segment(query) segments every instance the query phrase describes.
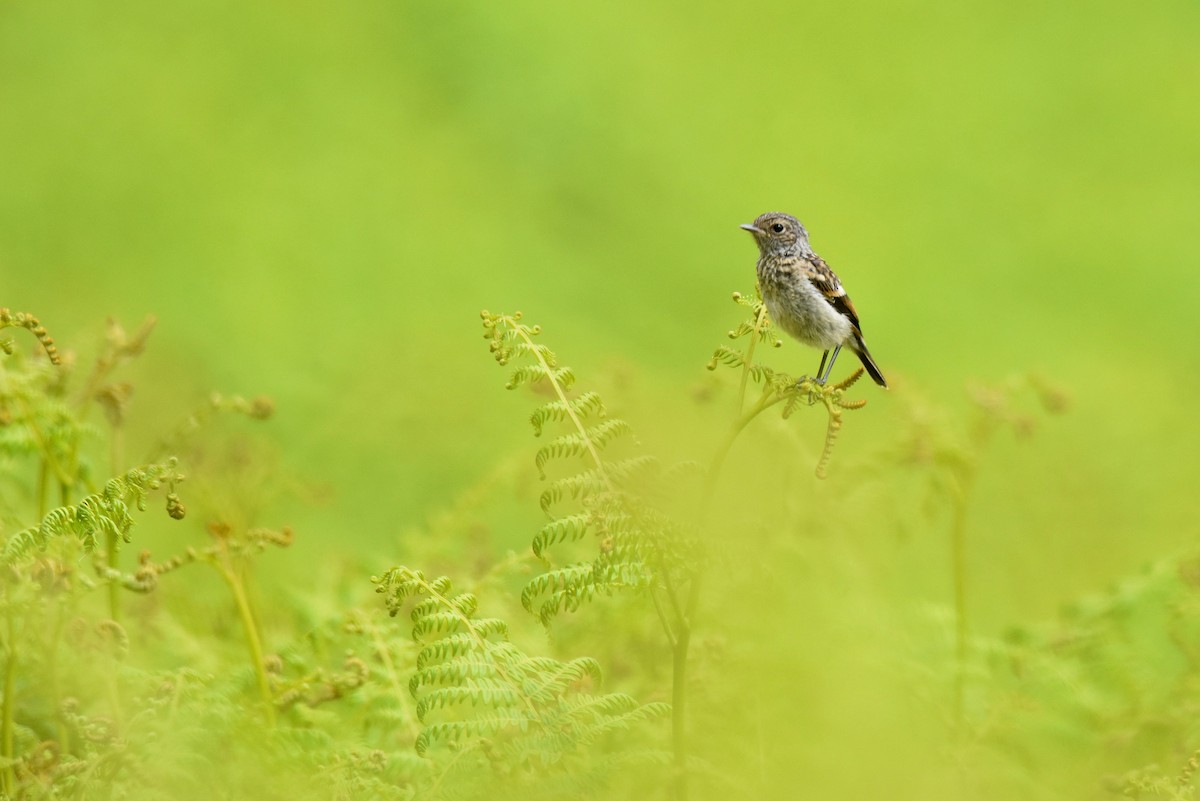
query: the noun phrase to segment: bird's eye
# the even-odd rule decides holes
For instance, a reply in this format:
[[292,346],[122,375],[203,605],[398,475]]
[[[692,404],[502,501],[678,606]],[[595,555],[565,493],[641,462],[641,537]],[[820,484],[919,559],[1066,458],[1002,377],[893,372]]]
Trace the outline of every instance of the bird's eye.
[[771,229],[776,233],[782,233],[784,230],[784,225],[780,223],[776,223],[771,226]]

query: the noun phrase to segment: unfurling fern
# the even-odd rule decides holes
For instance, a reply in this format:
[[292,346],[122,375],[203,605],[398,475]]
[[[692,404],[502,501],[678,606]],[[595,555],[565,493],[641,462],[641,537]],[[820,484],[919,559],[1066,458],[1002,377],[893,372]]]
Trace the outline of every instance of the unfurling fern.
[[[45,328],[36,317],[30,314],[21,312],[14,312],[7,308],[0,308],[0,329],[11,327],[19,327],[27,329],[37,338],[50,361],[54,364],[60,364],[60,357],[53,339]],[[0,340],[0,349],[6,353],[12,353],[12,340]]]
[[[663,593],[689,582],[686,553],[693,546],[683,530],[645,503],[646,492],[662,479],[663,469],[654,457],[637,455],[608,459],[607,451],[615,442],[631,437],[632,429],[624,420],[606,417],[606,406],[597,392],[571,393],[575,378],[571,369],[560,366],[553,351],[535,340],[542,329],[522,323],[520,314],[502,315],[482,313],[492,353],[502,366],[517,360],[534,362],[516,366],[506,387],[512,389],[527,383],[545,383],[553,399],[537,408],[530,417],[536,435],[541,437],[552,423],[567,429],[536,452],[535,466],[544,480],[550,463],[582,456],[587,467],[553,480],[541,494],[540,506],[551,518],[534,537],[531,550],[548,565],[553,547],[591,537],[597,545],[589,559],[550,569],[525,585],[521,603],[545,624],[564,611],[573,611],[594,597],[629,589]],[[554,513],[568,500],[576,503],[557,517]]]
[[[614,419],[596,420],[605,413],[605,405],[596,393],[571,394],[575,373],[559,365],[553,351],[535,340],[541,327],[522,324],[520,314],[500,315],[481,313],[492,353],[502,366],[520,358],[507,385],[510,390],[525,383],[544,383],[553,397],[530,417],[538,437],[552,421],[567,429],[536,454],[535,464],[544,479],[548,463],[583,456],[585,467],[553,480],[540,496],[540,507],[551,518],[533,538],[532,551],[549,569],[526,584],[521,596],[523,606],[547,625],[563,611],[574,611],[596,597],[627,590],[644,591],[650,596],[672,653],[672,727],[675,798],[687,797],[686,682],[689,648],[699,596],[698,549],[691,533],[648,503],[660,487],[679,484],[676,468],[663,469],[658,460],[646,455],[608,457],[609,446],[632,433],[626,422]],[[552,567],[549,552],[558,546],[590,538],[596,543],[586,559]]]
[[[730,340],[748,338],[744,351],[724,345],[717,348],[707,366],[710,371],[721,365],[741,370],[738,406],[739,417],[734,423],[725,441],[719,449],[709,476],[710,485],[714,483],[724,459],[738,434],[759,414],[776,405],[782,404],[782,416],[787,420],[802,403],[810,406],[820,402],[827,410],[828,420],[824,446],[815,469],[817,478],[824,478],[842,422],[843,410],[857,410],[865,406],[866,400],[846,400],[844,394],[863,374],[861,367],[837,385],[821,385],[809,378],[796,379],[787,374],[754,362],[754,352],[758,344],[770,344],[774,347],[781,347],[783,342],[773,335],[765,305],[759,297],[750,297],[736,291],[732,297],[736,303],[750,310],[750,317],[728,332]],[[745,410],[747,389],[751,382],[763,388],[759,399],[749,410]]]
[[130,514],[131,505],[144,512],[149,492],[167,483],[171,489],[167,497],[168,512],[174,517],[182,517],[182,505],[173,492],[174,484],[183,478],[176,473],[176,460],[172,458],[164,462],[142,465],[106,482],[102,491],[84,497],[76,504],[60,507],[50,511],[39,524],[12,535],[5,544],[0,559],[7,563],[15,561],[38,549],[44,549],[54,537],[75,537],[85,552],[94,552],[101,544],[101,535],[110,535],[126,543],[134,521]]
[[408,684],[423,728],[415,744],[421,755],[438,746],[485,746],[488,757],[504,764],[557,763],[612,730],[668,713],[669,705],[661,703],[642,704],[625,694],[596,695],[588,691],[601,682],[600,668],[596,661],[585,657],[564,662],[550,658],[529,656],[508,640],[508,627],[502,620],[476,616],[478,601],[472,593],[455,593],[447,576],[428,581],[421,572],[401,566],[373,579],[390,613],[395,616],[410,599],[417,599],[411,610],[413,638],[420,644],[416,671]]

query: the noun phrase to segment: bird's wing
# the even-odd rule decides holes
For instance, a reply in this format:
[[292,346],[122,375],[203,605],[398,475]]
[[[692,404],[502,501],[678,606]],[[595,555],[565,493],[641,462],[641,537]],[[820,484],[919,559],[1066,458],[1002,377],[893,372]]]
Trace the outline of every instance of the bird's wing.
[[836,275],[820,256],[813,254],[807,261],[806,270],[807,276],[814,286],[820,290],[833,308],[841,314],[847,317],[861,335],[861,328],[856,310]]

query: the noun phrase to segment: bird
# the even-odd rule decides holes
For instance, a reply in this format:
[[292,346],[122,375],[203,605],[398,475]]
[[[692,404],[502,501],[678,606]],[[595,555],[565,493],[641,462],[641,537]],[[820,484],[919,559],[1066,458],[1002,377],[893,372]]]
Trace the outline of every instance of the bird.
[[760,252],[757,267],[758,285],[770,319],[795,339],[824,351],[814,380],[821,386],[825,384],[841,349],[846,345],[856,354],[875,383],[884,388],[888,386],[884,376],[870,354],[864,341],[858,314],[837,276],[809,244],[808,232],[797,218],[783,212],[768,212],[760,215],[751,223],[739,226],[752,234]]

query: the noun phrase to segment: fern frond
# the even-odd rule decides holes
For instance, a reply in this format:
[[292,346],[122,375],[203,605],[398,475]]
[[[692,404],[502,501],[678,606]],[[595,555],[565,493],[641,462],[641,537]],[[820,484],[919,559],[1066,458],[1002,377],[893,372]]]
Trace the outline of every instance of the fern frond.
[[839,383],[835,385],[835,389],[842,391],[844,391],[849,388],[859,380],[865,373],[865,369],[861,367],[853,371],[849,376]]
[[586,586],[592,574],[592,563],[584,562],[573,565],[548,571],[535,577],[526,584],[522,591],[521,600],[522,606],[532,613],[534,600],[542,595],[563,593]]
[[712,358],[706,367],[710,370],[715,370],[719,365],[723,364],[730,367],[742,367],[745,363],[745,355],[737,349],[722,345],[715,350]]
[[419,642],[433,635],[434,637],[456,632],[463,630],[464,618],[459,612],[446,610],[429,612],[416,618],[412,631],[413,639]]
[[573,370],[569,367],[556,367],[549,369],[545,369],[539,366],[527,366],[516,367],[510,375],[510,379],[506,384],[506,389],[515,389],[525,383],[533,384],[543,380],[549,379],[552,383],[556,383],[568,390],[574,385],[576,378]]
[[460,745],[464,740],[489,737],[510,728],[525,732],[530,727],[528,718],[519,714],[487,713],[467,720],[442,722],[427,725],[416,739],[415,748],[419,755],[424,756],[434,745]]
[[830,407],[827,425],[826,435],[821,454],[815,469],[815,475],[823,480],[826,476],[826,469],[832,454],[832,451],[841,427],[841,411]]
[[[474,617],[479,603],[472,593],[455,593],[446,576],[429,582],[421,572],[398,566],[373,579],[393,616],[407,599],[418,598],[412,609],[413,638],[423,644],[407,688],[416,701],[416,714],[423,727],[414,744],[418,753],[424,755],[437,745],[468,747],[469,741],[489,740],[489,746],[527,754],[547,764],[557,762],[611,728],[623,727],[636,718],[639,705],[630,696],[583,696],[578,690],[601,682],[600,667],[594,659],[584,658],[563,662],[547,657],[530,657],[507,640],[507,627],[497,619]],[[651,704],[640,719],[655,717],[658,709]]]
[[615,710],[603,710],[603,715],[593,718],[590,725],[581,731],[581,742],[590,743],[612,731],[630,729],[633,724],[647,721],[652,719],[669,717],[672,709],[670,704],[663,702],[654,702],[625,708],[623,711]]
[[538,366],[534,365],[524,365],[514,369],[510,374],[510,378],[506,385],[506,389],[515,389],[522,385],[527,383],[532,384],[545,379],[547,376],[546,372]]
[[461,684],[470,679],[490,677],[495,675],[495,666],[493,661],[475,649],[469,649],[450,659],[432,664],[423,668],[419,665],[417,670],[410,679],[409,686],[410,693],[415,697],[422,688]]
[[492,636],[507,638],[508,634],[508,626],[506,622],[497,618],[484,618],[472,620],[472,626],[479,637],[484,638]]
[[597,595],[611,595],[621,590],[636,590],[648,588],[653,580],[653,574],[646,564],[638,562],[618,562],[606,563],[604,555],[594,562],[550,571],[530,581],[522,591],[522,605],[531,612],[535,602],[541,598],[536,615],[543,624],[547,625],[562,612],[574,612]]
[[418,653],[416,665],[418,670],[448,661],[463,657],[471,653],[477,645],[477,640],[469,633],[462,632],[449,635],[438,640],[424,645]]
[[574,698],[563,705],[563,712],[565,717],[577,720],[594,719],[605,715],[624,714],[639,706],[638,701],[629,695],[622,693],[613,693],[601,696],[593,696],[587,695]]
[[[642,536],[631,537],[623,543],[619,536],[612,538],[612,542],[602,546],[601,553],[594,563],[595,568],[605,574],[598,579],[616,588],[640,588],[649,585],[653,573],[647,566],[658,556],[662,549],[659,543]],[[623,569],[619,572],[607,572],[618,567]]]
[[111,534],[127,542],[134,521],[130,514],[130,505],[145,511],[147,494],[167,482],[182,480],[175,472],[176,462],[173,458],[161,463],[149,464],[131,470],[106,482],[102,491],[82,498],[78,504],[61,507],[51,510],[36,527],[31,527],[12,535],[4,545],[2,560],[8,562],[27,556],[33,549],[44,549],[51,538],[73,536],[82,544],[85,552],[91,552],[97,547],[99,534]]
[[644,562],[635,558],[627,561],[614,561],[608,564],[599,559],[593,570],[592,581],[595,586],[609,592],[620,589],[641,589],[649,586],[653,579],[653,574]]
[[419,594],[428,587],[439,593],[444,591],[436,582],[427,582],[422,572],[411,570],[405,567],[396,567],[387,571],[381,576],[373,576],[370,581],[377,585],[375,592],[385,595],[385,603],[390,615],[395,616],[408,598]]
[[[829,411],[829,422],[823,451],[816,468],[817,477],[824,477],[838,430],[841,426],[840,409],[852,410],[862,408],[866,402],[843,400],[842,395],[864,374],[861,369],[854,372],[839,384],[822,387],[810,379],[797,380],[785,372],[774,370],[754,361],[755,347],[761,343],[770,343],[776,347],[783,345],[772,333],[770,319],[760,293],[754,298],[735,292],[733,298],[735,302],[751,310],[751,315],[727,333],[730,339],[748,338],[743,351],[725,344],[718,347],[708,365],[711,371],[723,364],[741,371],[738,407],[741,417],[733,425],[715,463],[719,469],[734,438],[756,415],[777,404],[782,404],[782,417],[787,420],[800,408],[821,402]],[[747,387],[752,382],[762,387],[762,394],[752,409],[746,413]],[[717,471],[710,471],[711,482]]]
[[729,339],[736,339],[751,333],[755,330],[752,322],[748,320],[744,320],[738,324],[735,328],[730,330],[727,334]]
[[596,470],[589,470],[554,480],[540,495],[539,504],[543,512],[550,514],[551,508],[567,498],[574,500],[592,498],[602,495],[613,495],[614,486],[643,485],[662,467],[656,457],[649,455],[640,455],[623,459],[606,462],[604,474]]
[[608,475],[616,484],[623,485],[633,484],[647,480],[653,472],[657,471],[661,465],[657,457],[650,455],[639,455],[624,459],[607,462]]
[[580,657],[565,663],[549,658],[535,658],[527,660],[535,676],[523,687],[527,695],[534,700],[545,701],[564,694],[574,685],[581,685],[586,679],[598,685],[602,680],[602,674],[598,661],[589,657]]
[[508,358],[515,356],[529,356],[543,361],[551,368],[556,367],[556,357],[552,350],[546,345],[529,341],[523,342],[516,342],[508,346]]
[[549,514],[551,507],[568,497],[574,499],[604,491],[608,486],[604,476],[596,470],[588,470],[578,474],[561,478],[554,481],[540,494],[539,503],[543,512]]
[[453,707],[466,705],[494,709],[500,709],[508,707],[519,707],[524,699],[518,690],[497,679],[477,678],[471,680],[464,686],[454,686],[438,688],[424,693],[417,700],[416,713],[419,720],[424,722],[429,712],[437,710],[447,710]]
[[631,432],[630,425],[621,419],[609,419],[597,425],[588,427],[579,433],[571,433],[560,436],[539,450],[535,457],[535,464],[541,477],[545,478],[544,466],[551,458],[563,458],[604,449],[613,439]]
[[555,592],[545,597],[539,605],[536,613],[540,623],[547,626],[563,612],[576,612],[587,602],[592,600],[597,591],[595,585],[589,582],[566,590]]
[[542,559],[547,548],[553,545],[570,541],[577,541],[585,537],[592,521],[592,516],[590,512],[582,512],[553,520],[543,526],[534,539],[531,546],[534,555]]
[[4,562],[10,562],[23,557],[37,550],[44,549],[48,537],[42,533],[39,528],[30,528],[16,533],[7,540],[3,553]]
[[35,316],[21,312],[14,312],[7,308],[0,308],[0,329],[11,327],[18,327],[25,328],[36,337],[52,363],[57,365],[62,363],[53,339],[45,328]]
[[[476,596],[470,593],[461,593],[448,600],[453,612],[457,612],[459,615],[469,617],[477,610],[478,602]],[[442,604],[447,603],[445,599],[435,598],[429,598],[415,605],[410,614],[411,619],[415,622],[428,615],[436,613]]]
[[572,399],[552,401],[538,408],[531,416],[531,423],[535,430],[535,436],[541,436],[545,424],[550,421],[563,421],[568,419],[571,413],[580,419],[584,419],[592,415],[603,416],[605,412],[605,407],[600,395],[596,392],[590,391]]

